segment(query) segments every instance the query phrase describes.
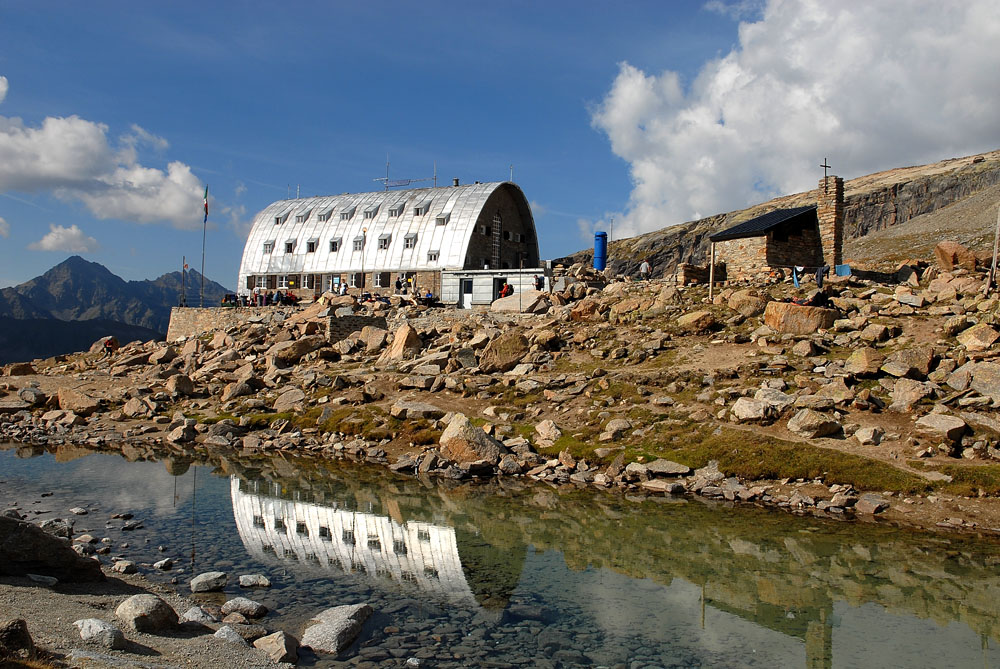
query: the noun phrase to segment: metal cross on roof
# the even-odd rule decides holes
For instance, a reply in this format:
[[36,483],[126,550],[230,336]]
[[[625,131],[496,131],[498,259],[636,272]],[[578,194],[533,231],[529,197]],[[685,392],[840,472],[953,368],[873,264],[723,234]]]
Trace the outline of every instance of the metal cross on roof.
[[825,158],[824,159],[824,163],[819,166],[824,168],[824,179],[826,179],[828,175],[827,171],[831,166],[827,164],[829,159]]

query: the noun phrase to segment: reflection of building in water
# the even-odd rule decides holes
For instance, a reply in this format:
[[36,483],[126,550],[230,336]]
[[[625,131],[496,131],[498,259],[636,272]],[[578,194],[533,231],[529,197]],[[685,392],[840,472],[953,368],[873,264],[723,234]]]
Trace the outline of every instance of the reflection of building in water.
[[233,475],[231,479],[231,499],[238,532],[247,550],[258,559],[279,558],[287,567],[289,562],[298,562],[302,569],[338,570],[364,574],[449,599],[476,603],[463,571],[454,528],[416,521],[401,524],[386,516],[347,508],[354,500],[331,501],[326,505],[281,499],[270,490],[274,485],[263,481],[244,481]]

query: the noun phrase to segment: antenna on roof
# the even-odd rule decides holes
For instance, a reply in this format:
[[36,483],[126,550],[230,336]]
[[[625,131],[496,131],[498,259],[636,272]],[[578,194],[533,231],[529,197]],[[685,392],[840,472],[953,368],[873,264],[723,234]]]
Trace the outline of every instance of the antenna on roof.
[[[431,180],[431,178],[403,179],[390,179],[389,174],[389,157],[387,153],[386,166],[386,176],[373,179],[373,181],[384,183],[384,190],[387,191],[391,188],[407,186],[413,183]],[[434,183],[436,187],[436,164],[435,162]]]
[[510,182],[514,183],[513,182],[513,172],[514,168],[513,164],[510,164]]

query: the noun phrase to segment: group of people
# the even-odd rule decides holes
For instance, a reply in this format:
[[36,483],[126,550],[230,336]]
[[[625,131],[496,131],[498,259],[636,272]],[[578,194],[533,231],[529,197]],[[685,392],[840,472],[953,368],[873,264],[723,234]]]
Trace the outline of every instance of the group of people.
[[250,306],[256,306],[260,307],[267,306],[294,306],[299,302],[299,298],[290,291],[282,292],[280,289],[276,291],[271,291],[257,287],[253,289],[250,299]]

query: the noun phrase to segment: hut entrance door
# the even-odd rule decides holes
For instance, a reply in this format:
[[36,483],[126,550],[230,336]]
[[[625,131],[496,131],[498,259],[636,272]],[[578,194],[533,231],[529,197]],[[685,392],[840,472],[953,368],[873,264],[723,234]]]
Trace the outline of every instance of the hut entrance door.
[[460,284],[460,291],[459,308],[468,309],[472,307],[473,285],[473,281],[470,277],[469,279],[461,279]]

